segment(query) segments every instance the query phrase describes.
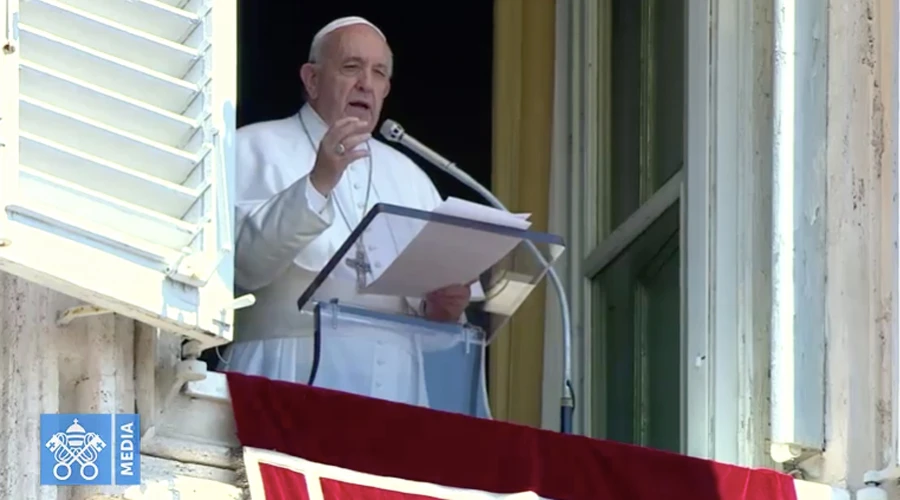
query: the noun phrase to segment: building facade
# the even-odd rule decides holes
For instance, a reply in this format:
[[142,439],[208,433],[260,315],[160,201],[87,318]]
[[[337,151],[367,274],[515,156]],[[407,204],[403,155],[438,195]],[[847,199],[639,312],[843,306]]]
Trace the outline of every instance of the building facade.
[[[558,269],[566,281],[574,325],[571,357],[577,432],[746,466],[779,468],[801,478],[802,498],[851,498],[871,480],[887,492],[897,483],[900,361],[898,310],[898,36],[898,5],[887,0],[830,0],[826,2],[703,0],[575,0],[551,2],[496,2],[495,192],[514,210],[531,212],[536,227],[565,235],[569,248]],[[139,412],[142,417],[144,487],[127,490],[126,498],[240,498],[243,493],[224,380],[198,366],[194,330],[171,333],[156,318],[185,321],[172,311],[150,311],[157,290],[94,302],[76,271],[31,261],[40,272],[22,272],[26,257],[5,257],[0,246],[0,366],[6,375],[0,378],[0,436],[7,445],[0,457],[0,498],[77,499],[121,495],[120,490],[39,486],[38,414],[58,412]],[[492,349],[491,395],[495,416],[557,429],[564,367],[558,308],[549,289],[512,320],[509,331]],[[19,92],[0,90],[0,137],[16,137]],[[36,10],[22,13],[23,58],[29,61],[27,41],[50,43]],[[1,74],[19,72],[14,39],[9,33]],[[192,87],[179,83],[151,96],[161,99]],[[0,168],[19,163],[7,141]],[[198,299],[220,305],[234,299],[210,293]],[[4,241],[6,224],[0,224],[0,243],[9,252],[19,240]],[[31,79],[22,93],[39,91]],[[187,12],[197,5],[172,1]],[[29,93],[30,103],[48,97]],[[63,2],[88,9],[88,2]]]
[[[566,268],[576,321],[574,368],[579,405],[576,422],[580,431],[749,466],[777,467],[805,480],[855,491],[864,487],[866,472],[896,468],[898,427],[897,206],[898,7],[895,1],[824,2],[689,0],[677,8],[664,1],[628,7],[617,1],[557,2],[555,106],[558,110],[555,134],[550,226],[570,241]],[[561,369],[558,335],[545,336],[542,424],[556,426]],[[558,317],[548,305],[547,332],[555,331]],[[640,52],[638,60],[624,61],[623,52]]]

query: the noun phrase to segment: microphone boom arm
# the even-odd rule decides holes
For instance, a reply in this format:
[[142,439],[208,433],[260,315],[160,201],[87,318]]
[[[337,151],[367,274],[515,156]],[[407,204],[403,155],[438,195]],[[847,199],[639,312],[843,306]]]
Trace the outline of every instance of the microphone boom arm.
[[[558,274],[532,242],[525,240],[526,245],[537,259],[548,269],[548,276],[554,288],[560,310],[563,333],[563,375],[560,405],[560,433],[570,434],[573,432],[573,420],[575,404],[574,391],[572,384],[572,333],[570,309],[566,290]],[[391,142],[398,142],[406,146],[429,162],[475,191],[495,208],[509,212],[508,208],[489,190],[452,162],[443,157],[412,137],[406,134],[402,127],[392,120],[386,120],[380,130],[383,136]]]

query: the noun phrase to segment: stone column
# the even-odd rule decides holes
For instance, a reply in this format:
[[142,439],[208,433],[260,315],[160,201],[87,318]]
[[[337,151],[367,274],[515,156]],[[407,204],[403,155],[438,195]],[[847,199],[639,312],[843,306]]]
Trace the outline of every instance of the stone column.
[[0,498],[22,500],[52,500],[63,499],[56,487],[40,487],[40,454],[41,446],[39,428],[40,413],[57,413],[59,406],[59,389],[57,340],[61,334],[55,324],[55,312],[61,298],[58,294],[7,274],[0,272],[0,443],[4,443],[0,450]]
[[[134,369],[134,321],[114,314],[107,314],[76,319],[62,329],[56,341],[59,354],[59,380],[60,388],[59,403],[60,413],[101,413],[110,414],[135,412]],[[67,493],[66,500],[85,500],[104,495],[112,495],[121,491],[122,487],[79,487],[59,488]]]
[[893,40],[897,29],[893,25],[895,2],[876,0],[830,0],[827,32],[828,72],[827,211],[827,256],[826,319],[827,344],[826,445],[821,472],[814,480],[855,489],[861,487],[864,471],[884,468],[892,460],[891,429],[891,352],[894,333],[891,308],[895,260],[894,238],[896,182],[895,131],[891,132],[889,105],[895,82],[891,76],[896,62]]

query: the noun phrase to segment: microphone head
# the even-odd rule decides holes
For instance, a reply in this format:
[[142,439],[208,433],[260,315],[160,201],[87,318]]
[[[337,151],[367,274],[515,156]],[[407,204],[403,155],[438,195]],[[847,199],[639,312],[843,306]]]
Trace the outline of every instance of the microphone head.
[[386,119],[380,129],[380,133],[390,142],[399,142],[405,134],[403,127],[398,123],[390,119]]

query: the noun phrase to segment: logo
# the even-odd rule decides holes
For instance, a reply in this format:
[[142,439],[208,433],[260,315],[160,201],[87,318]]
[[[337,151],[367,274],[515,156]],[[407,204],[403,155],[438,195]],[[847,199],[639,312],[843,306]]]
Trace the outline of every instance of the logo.
[[40,418],[41,458],[41,484],[62,486],[77,485],[140,485],[140,423],[138,414],[42,414]]

